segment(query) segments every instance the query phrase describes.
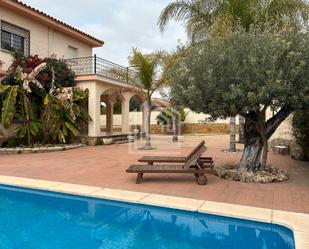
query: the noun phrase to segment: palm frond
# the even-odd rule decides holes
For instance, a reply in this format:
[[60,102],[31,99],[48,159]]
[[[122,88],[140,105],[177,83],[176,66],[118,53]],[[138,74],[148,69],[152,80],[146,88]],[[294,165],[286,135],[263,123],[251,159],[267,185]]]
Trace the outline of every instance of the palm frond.
[[16,86],[10,86],[10,87],[6,96],[3,102],[2,113],[2,118],[1,116],[2,124],[6,127],[8,127],[11,123],[15,115],[16,111],[16,102],[18,91],[18,87]]
[[[162,11],[157,23],[161,30],[163,32],[169,21],[173,19],[178,22],[185,22],[188,35],[191,37],[195,36],[196,33],[201,32],[201,29],[195,27],[200,27],[202,26],[208,28],[212,25],[221,5],[221,1],[217,0],[177,0],[171,3]],[[206,31],[204,29],[202,32]]]
[[75,136],[79,135],[79,131],[78,129],[73,123],[69,122],[66,122],[64,123],[66,128],[71,131],[74,135]]
[[149,58],[141,53],[141,52],[134,48],[132,57],[130,59],[130,63],[138,72],[140,78],[140,82],[142,85],[141,87],[149,91],[151,91],[156,61],[154,61]]
[[9,85],[1,85],[0,88],[0,93],[2,93],[9,89],[11,86]]
[[183,21],[187,20],[191,17],[193,8],[193,5],[194,1],[178,0],[176,0],[176,1],[169,4],[165,7],[161,13],[157,23],[162,31],[164,30],[170,20],[174,19],[177,21]]

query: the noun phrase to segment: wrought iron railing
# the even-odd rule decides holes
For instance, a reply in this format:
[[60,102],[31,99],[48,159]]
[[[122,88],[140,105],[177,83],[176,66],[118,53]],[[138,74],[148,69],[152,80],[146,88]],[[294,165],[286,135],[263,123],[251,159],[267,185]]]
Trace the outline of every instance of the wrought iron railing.
[[134,84],[138,83],[138,76],[136,71],[109,61],[101,58],[94,55],[95,56],[69,59],[66,60],[70,68],[74,71],[76,75],[94,74],[107,77],[116,80],[126,83],[130,84]]

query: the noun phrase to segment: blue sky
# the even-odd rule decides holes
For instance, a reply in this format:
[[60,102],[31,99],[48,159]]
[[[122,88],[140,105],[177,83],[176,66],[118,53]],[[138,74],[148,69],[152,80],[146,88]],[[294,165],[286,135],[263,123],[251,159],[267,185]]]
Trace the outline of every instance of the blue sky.
[[22,0],[26,3],[86,32],[96,37],[105,41],[105,45],[101,48],[95,49],[95,53],[99,56],[125,66],[127,65],[127,59],[133,47],[137,47],[146,53],[161,49],[170,50],[174,49],[180,41],[186,43],[186,36],[182,24],[176,23],[171,23],[163,34],[156,25],[156,23],[161,11],[171,0],[64,0]]

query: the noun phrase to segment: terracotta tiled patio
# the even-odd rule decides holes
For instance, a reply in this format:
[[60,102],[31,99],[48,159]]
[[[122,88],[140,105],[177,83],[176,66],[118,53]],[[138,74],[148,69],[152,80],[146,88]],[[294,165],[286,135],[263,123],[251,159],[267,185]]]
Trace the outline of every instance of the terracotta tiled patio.
[[192,136],[182,138],[180,148],[169,142],[170,137],[155,137],[154,142],[156,150],[146,152],[138,150],[139,144],[131,145],[126,144],[94,147],[85,147],[69,151],[41,154],[0,155],[0,175],[7,175],[88,185],[136,191],[195,198],[200,199],[261,207],[298,212],[309,213],[309,163],[296,161],[287,156],[269,154],[269,164],[288,170],[290,178],[286,183],[262,184],[248,184],[224,180],[218,178],[212,175],[208,175],[208,185],[204,186],[197,185],[193,176],[189,175],[146,175],[142,185],[135,185],[136,176],[124,172],[126,168],[144,154],[164,155],[169,154],[185,154],[202,139],[206,140],[208,147],[206,154],[213,156],[216,166],[238,162],[241,153],[232,154],[221,151],[228,145],[228,136]]

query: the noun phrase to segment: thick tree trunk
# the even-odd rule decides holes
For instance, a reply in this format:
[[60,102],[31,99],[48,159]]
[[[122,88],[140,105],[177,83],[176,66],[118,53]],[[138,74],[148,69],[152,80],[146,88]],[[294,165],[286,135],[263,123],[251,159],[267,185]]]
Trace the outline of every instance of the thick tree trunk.
[[262,142],[258,137],[253,143],[245,145],[244,151],[238,167],[238,170],[245,171],[256,171],[260,170],[260,166],[261,166],[260,162],[262,150],[263,150],[263,146]]
[[173,122],[172,127],[173,133],[172,142],[176,143],[177,141],[178,143],[178,129],[177,125],[178,123],[177,110],[174,108],[172,108],[172,114]]
[[231,117],[230,120],[230,142],[229,151],[234,152],[236,152],[236,117]]
[[250,112],[252,113],[247,114],[245,122],[245,145],[242,157],[238,166],[238,170],[243,171],[245,170],[250,171],[255,171],[264,170],[266,166],[267,162],[268,148],[268,141],[273,134],[280,125],[294,110],[294,109],[289,106],[284,106],[278,113],[266,122],[265,121],[265,117],[260,113]]

